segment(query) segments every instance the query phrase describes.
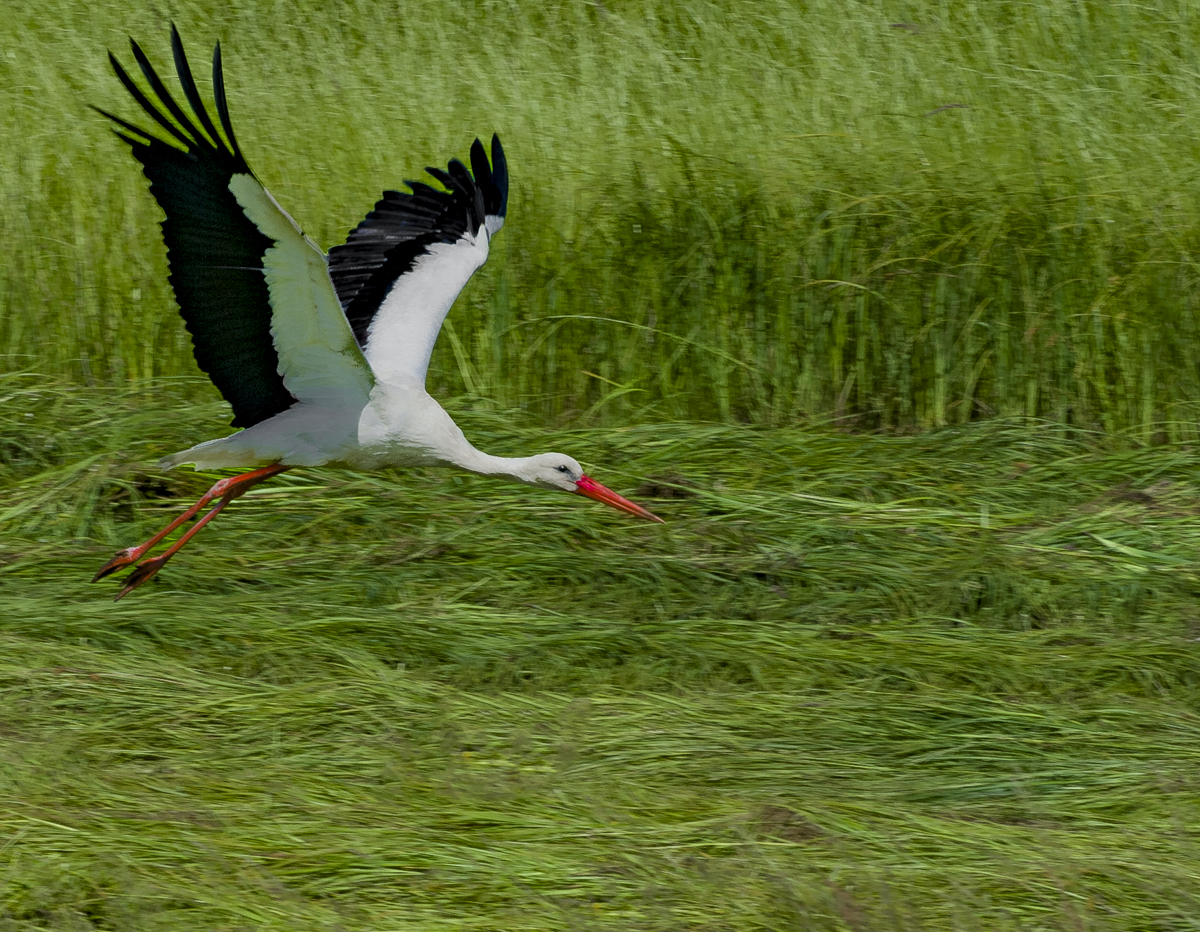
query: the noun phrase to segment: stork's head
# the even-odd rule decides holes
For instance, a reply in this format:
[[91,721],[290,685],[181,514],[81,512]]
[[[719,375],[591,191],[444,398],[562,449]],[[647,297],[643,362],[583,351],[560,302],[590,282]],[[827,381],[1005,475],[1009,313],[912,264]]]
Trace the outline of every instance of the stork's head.
[[662,519],[638,505],[626,499],[585,475],[579,463],[570,456],[557,453],[547,453],[529,457],[520,477],[526,482],[546,488],[557,489],[583,495],[635,516],[662,523]]

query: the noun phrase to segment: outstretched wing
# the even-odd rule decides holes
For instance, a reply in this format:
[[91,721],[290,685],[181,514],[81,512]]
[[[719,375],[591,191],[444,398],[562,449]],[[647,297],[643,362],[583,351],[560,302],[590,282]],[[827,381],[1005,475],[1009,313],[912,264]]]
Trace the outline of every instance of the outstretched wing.
[[131,41],[132,52],[156,102],[140,89],[110,52],[109,59],[119,80],[167,138],[163,139],[107,112],[99,111],[122,128],[116,133],[131,146],[166,217],[161,224],[170,267],[170,281],[193,344],[195,359],[234,409],[233,426],[250,427],[301,402],[323,404],[365,403],[375,381],[343,314],[321,252],[254,177],[237,144],[227,109],[219,43],[213,55],[213,94],[224,137],[219,133],[198,92],[177,30],[172,25],[171,40],[178,80],[196,121],[176,103],[136,42]]
[[507,210],[508,175],[505,157],[498,137],[492,136],[490,165],[482,143],[476,138],[470,152],[471,171],[457,159],[450,162],[446,172],[432,167],[425,170],[445,187],[444,191],[419,182],[405,181],[412,193],[385,191],[371,213],[350,233],[345,243],[330,250],[328,261],[330,275],[350,325],[375,374],[408,379],[423,385],[431,354],[446,314],[471,275],[487,259],[489,240],[502,226]]

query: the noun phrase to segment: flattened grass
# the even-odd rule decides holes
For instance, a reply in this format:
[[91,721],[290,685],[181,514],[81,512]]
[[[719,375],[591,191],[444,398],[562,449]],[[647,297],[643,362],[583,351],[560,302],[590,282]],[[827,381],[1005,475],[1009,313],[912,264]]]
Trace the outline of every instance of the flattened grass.
[[320,471],[287,475],[238,502],[148,588],[114,605],[111,586],[86,582],[99,563],[164,520],[212,476],[155,473],[145,465],[213,424],[215,412],[160,393],[118,396],[9,380],[2,416],[7,465],[0,491],[4,621],[0,629],[0,786],[8,832],[0,907],[10,928],[417,929],[1188,929],[1196,913],[1200,671],[1195,452],[1000,422],[906,438],[679,424],[619,431],[565,430],[544,438],[487,415],[458,412],[476,442],[512,452],[553,447],[577,454],[603,480],[663,513],[665,528],[628,521],[581,500],[431,471],[373,475]]

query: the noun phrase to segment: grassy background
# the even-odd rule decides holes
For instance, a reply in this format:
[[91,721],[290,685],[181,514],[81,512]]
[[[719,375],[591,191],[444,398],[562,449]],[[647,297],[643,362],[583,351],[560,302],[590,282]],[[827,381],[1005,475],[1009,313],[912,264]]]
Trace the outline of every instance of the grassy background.
[[103,56],[136,34],[157,63],[167,62],[167,20],[177,20],[198,64],[218,37],[224,41],[234,117],[251,162],[269,187],[323,245],[340,241],[383,189],[467,149],[471,137],[499,130],[509,151],[514,181],[511,217],[493,260],[470,288],[436,354],[434,381],[452,396],[465,392],[532,416],[604,423],[691,418],[781,424],[841,417],[865,426],[938,426],[994,413],[1045,417],[1102,429],[1193,440],[1200,381],[1191,349],[1197,338],[1197,80],[1200,21],[1188,0],[1160,3],[815,3],[485,2],[338,3],[337,7],[158,3],[135,10],[61,0],[9,4],[0,76],[7,156],[0,168],[0,349],[21,365],[99,385],[195,371],[166,287],[154,206],[130,157],[85,103],[133,113]]
[[[0,929],[439,929],[1190,930],[1200,908],[1196,826],[1200,813],[1200,692],[1197,451],[1174,444],[1130,453],[1108,443],[997,421],[905,438],[668,423],[623,431],[518,432],[501,419],[461,412],[469,432],[492,449],[570,449],[617,488],[654,506],[668,525],[631,522],[583,501],[440,472],[290,474],[242,499],[144,591],[113,605],[114,584],[86,582],[111,551],[150,532],[212,479],[194,474],[146,475],[144,464],[216,418],[220,408],[171,397],[8,382],[4,393],[0,560],[0,817],[9,838],[0,865]],[[149,420],[161,436],[138,446]]]
[[[161,2],[130,9],[52,0],[9,4],[0,31],[0,250],[0,871],[0,932],[191,929],[1070,930],[1195,932],[1200,885],[1196,443],[1195,104],[1199,28],[1190,4],[618,3],[216,5]],[[85,583],[112,551],[151,533],[214,477],[153,472],[156,457],[220,432],[227,410],[196,372],[167,289],[155,208],[135,167],[86,103],[131,113],[103,59],[132,33],[163,63],[172,18],[199,62],[222,39],[238,136],[265,183],[324,245],[343,237],[381,190],[499,130],[515,171],[511,219],[436,350],[432,382],[475,442],[499,454],[559,448],[669,521],[651,528],[581,501],[434,471],[287,474],[240,500],[151,586],[114,606],[111,586]],[[791,428],[828,422],[899,429],[878,434]]]

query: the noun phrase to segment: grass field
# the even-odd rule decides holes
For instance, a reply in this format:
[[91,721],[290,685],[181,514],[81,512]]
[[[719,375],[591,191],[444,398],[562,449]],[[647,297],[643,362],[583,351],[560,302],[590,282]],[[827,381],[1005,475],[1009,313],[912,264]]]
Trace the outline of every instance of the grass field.
[[146,534],[211,480],[188,472],[158,478],[144,466],[219,416],[172,388],[153,395],[48,388],[7,382],[0,574],[6,615],[0,636],[0,783],[7,842],[0,894],[6,929],[850,929],[1192,930],[1200,910],[1200,714],[1196,450],[1177,445],[1125,450],[1118,441],[998,421],[905,438],[688,424],[559,432],[548,439],[483,415],[461,415],[477,442],[513,452],[547,445],[575,452],[607,483],[654,506],[668,525],[638,524],[577,499],[440,473],[287,475],[240,501],[144,591],[113,605],[113,585],[86,582],[111,551]]
[[999,412],[1195,441],[1200,242],[1199,18],[1189,0],[1153,4],[784,2],[479,2],[340,3],[337,7],[172,3],[133,10],[70,0],[7,7],[0,90],[8,156],[0,165],[0,350],[28,367],[96,385],[195,372],[171,307],[153,203],[131,158],[88,104],[134,114],[103,54],[136,35],[157,64],[167,64],[167,18],[177,20],[198,66],[217,37],[224,41],[233,113],[243,147],[265,183],[324,246],[338,242],[380,194],[496,130],[506,142],[515,181],[510,218],[492,261],[469,289],[435,358],[434,381],[452,396],[469,392],[542,422],[587,416],[596,425],[693,418],[780,425],[849,417],[861,426],[939,426]]
[[[1200,497],[1197,136],[1200,21],[1190,3],[919,3],[513,2],[301,5],[162,2],[130,10],[72,0],[15,1],[0,24],[0,355],[0,932],[531,930],[1194,932],[1200,927]],[[114,605],[115,582],[87,583],[112,552],[143,538],[211,484],[213,475],[156,472],[156,458],[222,432],[229,412],[196,371],[167,288],[155,208],[132,162],[87,103],[132,114],[104,60],[132,34],[165,65],[168,21],[177,21],[197,65],[221,38],[239,139],[264,182],[323,245],[338,241],[379,193],[497,129],[514,166],[512,212],[489,264],[466,290],[435,353],[431,384],[479,447],[503,455],[558,449],[668,521],[651,527],[578,499],[434,471],[289,473],[247,494],[146,588]]]

